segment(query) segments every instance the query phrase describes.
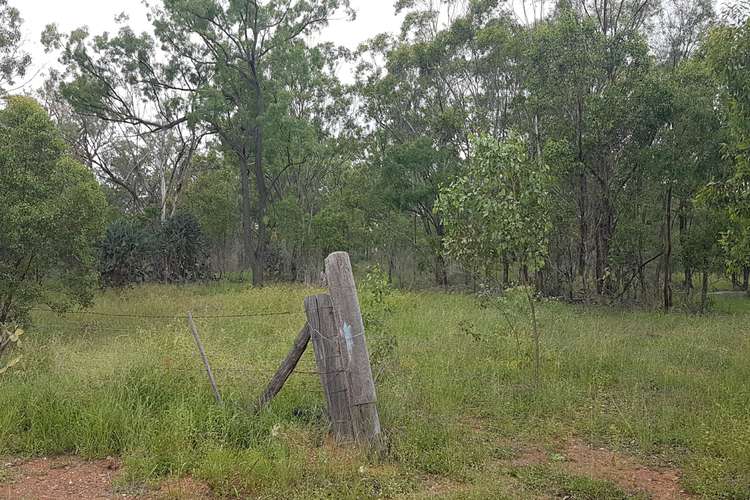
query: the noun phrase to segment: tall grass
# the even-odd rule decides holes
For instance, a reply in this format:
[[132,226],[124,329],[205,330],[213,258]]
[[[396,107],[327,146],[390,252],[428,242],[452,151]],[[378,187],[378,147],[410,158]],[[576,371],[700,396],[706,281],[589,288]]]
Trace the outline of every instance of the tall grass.
[[[191,474],[208,482],[218,494],[230,496],[354,498],[427,494],[426,478],[435,477],[459,486],[445,492],[447,496],[484,498],[545,495],[575,487],[578,497],[619,497],[619,490],[588,478],[573,478],[557,473],[542,474],[536,469],[519,470],[497,466],[525,444],[541,444],[553,452],[573,435],[595,444],[642,456],[645,462],[676,464],[684,469],[684,488],[707,497],[750,498],[750,348],[748,299],[722,296],[713,316],[703,317],[576,307],[552,302],[540,304],[538,312],[542,334],[541,383],[534,388],[531,335],[525,322],[517,322],[521,350],[501,312],[465,295],[434,293],[392,293],[383,308],[363,300],[369,326],[368,340],[377,357],[379,409],[390,448],[384,460],[331,446],[326,437],[325,408],[318,378],[312,373],[296,373],[269,409],[258,416],[247,411],[303,326],[302,298],[315,290],[279,286],[255,290],[235,283],[203,286],[150,286],[100,294],[94,312],[167,316],[159,319],[110,318],[88,315],[59,317],[38,311],[23,347],[24,362],[0,379],[0,455],[80,454],[86,457],[122,456],[125,466],[119,482],[124,489],[144,486],[170,475]],[[294,313],[284,316],[196,320],[226,403],[220,406],[214,402],[184,317],[189,309],[197,316],[278,311]],[[311,351],[301,360],[300,372],[315,372]]]

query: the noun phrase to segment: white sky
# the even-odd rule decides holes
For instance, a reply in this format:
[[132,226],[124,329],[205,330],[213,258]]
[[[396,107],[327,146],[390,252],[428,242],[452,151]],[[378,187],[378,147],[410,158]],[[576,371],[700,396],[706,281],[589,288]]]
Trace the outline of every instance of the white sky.
[[[146,9],[140,0],[9,0],[9,4],[19,9],[23,19],[24,47],[32,56],[32,65],[23,81],[18,81],[17,84],[29,82],[23,89],[28,91],[40,86],[49,67],[57,65],[56,54],[45,54],[39,40],[42,31],[47,24],[56,23],[63,34],[86,24],[92,34],[116,30],[115,16],[121,13],[127,14],[130,19],[130,25],[138,32],[150,29],[150,25],[146,18]],[[393,0],[352,0],[351,4],[357,12],[357,19],[352,22],[341,20],[332,21],[320,38],[353,49],[360,43],[377,34],[388,31],[397,32],[402,20],[394,15]]]
[[[129,16],[131,25],[138,32],[151,29],[146,17],[146,9],[140,0],[9,0],[9,4],[19,9],[24,20],[23,29],[25,42],[23,47],[32,54],[33,61],[25,79],[16,84],[25,84],[22,90],[29,91],[40,86],[49,67],[54,67],[57,63],[55,54],[44,54],[39,40],[41,32],[46,25],[56,23],[63,34],[84,25],[89,26],[91,34],[98,34],[104,31],[114,31],[118,28],[114,20],[116,15],[124,13]],[[351,0],[352,7],[357,11],[356,21],[337,20],[332,22],[320,37],[321,41],[329,41],[354,49],[360,43],[379,33],[388,32],[397,32],[401,24],[401,17],[395,17],[393,6],[394,0]],[[348,75],[340,74],[341,79],[349,81]],[[732,0],[717,0],[720,5]]]

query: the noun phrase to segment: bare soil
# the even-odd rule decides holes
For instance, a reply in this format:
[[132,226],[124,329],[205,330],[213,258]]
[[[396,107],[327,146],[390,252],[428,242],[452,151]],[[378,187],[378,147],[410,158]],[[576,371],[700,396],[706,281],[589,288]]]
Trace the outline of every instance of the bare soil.
[[112,483],[120,468],[119,461],[111,458],[103,460],[87,461],[73,457],[56,457],[52,458],[40,458],[23,461],[3,461],[0,465],[4,481],[0,485],[0,500],[57,500],[78,499],[83,500],[106,499],[129,499],[140,498],[153,499],[174,498],[207,499],[212,498],[210,490],[207,485],[189,478],[167,480],[161,484],[158,490],[132,493],[116,491]]
[[[612,482],[630,494],[644,493],[654,500],[677,500],[693,498],[680,487],[681,472],[675,467],[653,467],[644,465],[634,457],[602,448],[594,448],[578,439],[572,439],[562,447],[562,453],[555,457],[562,469],[571,474]],[[543,448],[528,448],[522,450],[512,461],[513,465],[520,467],[553,462],[549,454]]]
[[[4,500],[129,499],[141,498],[152,499],[213,499],[210,488],[206,484],[191,478],[169,479],[163,482],[157,490],[134,492],[119,491],[113,487],[113,480],[117,475],[121,465],[117,459],[110,458],[103,460],[87,461],[74,457],[65,456],[0,462],[0,499]],[[644,493],[654,500],[679,500],[692,498],[680,487],[680,471],[673,467],[660,467],[646,466],[632,456],[601,448],[594,448],[575,437],[559,447],[560,452],[552,454],[542,447],[521,447],[509,462],[512,466],[519,467],[554,463],[567,473],[613,482],[628,493]],[[471,486],[435,476],[425,476],[422,482],[422,495],[429,497],[449,496],[471,491]]]

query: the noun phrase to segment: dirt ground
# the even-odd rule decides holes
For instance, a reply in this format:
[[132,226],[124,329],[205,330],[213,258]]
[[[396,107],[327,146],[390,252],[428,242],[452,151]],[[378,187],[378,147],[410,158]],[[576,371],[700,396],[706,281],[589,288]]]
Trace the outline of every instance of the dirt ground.
[[0,500],[61,500],[76,499],[83,500],[106,499],[132,499],[137,498],[154,499],[175,498],[206,499],[211,498],[210,490],[206,485],[187,478],[176,480],[166,480],[156,491],[130,492],[120,492],[113,487],[113,480],[120,468],[120,462],[111,458],[104,460],[86,461],[73,457],[57,457],[53,458],[42,458],[25,461],[5,461],[1,463]]
[[[94,461],[86,461],[73,457],[54,457],[0,462],[0,499],[9,500],[126,499],[143,498],[151,500],[164,499],[211,499],[212,495],[208,485],[189,478],[164,481],[157,490],[141,491],[121,491],[113,487],[113,480],[120,468],[119,461],[112,458]],[[632,457],[601,448],[593,448],[579,440],[573,439],[566,444],[561,454],[555,456],[555,462],[568,473],[613,482],[629,493],[644,493],[655,500],[678,500],[691,498],[680,486],[680,472],[674,468],[654,468],[645,466]],[[549,453],[542,448],[527,447],[519,450],[511,464],[518,467],[549,463],[553,460]],[[433,478],[424,485],[427,496],[433,497],[470,491],[470,485],[459,485]]]
[[[623,490],[631,494],[644,493],[654,500],[692,499],[680,486],[680,472],[675,468],[668,467],[656,468],[648,467],[640,463],[633,457],[601,448],[593,448],[577,439],[572,439],[565,446],[557,461],[563,470],[572,474],[611,482],[617,485]],[[548,453],[540,448],[528,448],[522,450],[512,462],[515,466],[524,466],[547,463],[551,461]]]

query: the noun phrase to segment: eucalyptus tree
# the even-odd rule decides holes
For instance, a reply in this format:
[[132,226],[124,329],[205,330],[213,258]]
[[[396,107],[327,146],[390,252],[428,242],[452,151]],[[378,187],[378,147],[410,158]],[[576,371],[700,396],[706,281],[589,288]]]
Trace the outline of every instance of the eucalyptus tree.
[[8,91],[7,87],[15,84],[16,78],[24,76],[31,62],[31,56],[22,49],[22,34],[21,30],[22,22],[18,9],[8,5],[8,0],[0,0],[0,95]]
[[[91,169],[107,190],[111,205],[124,212],[131,214],[142,214],[148,211],[157,212],[161,223],[175,214],[185,182],[189,173],[191,161],[205,134],[202,130],[192,127],[186,122],[167,129],[149,133],[147,128],[141,125],[103,119],[79,107],[72,106],[64,96],[60,87],[62,83],[67,93],[70,89],[65,86],[65,76],[53,70],[38,92],[45,106],[77,158]],[[124,82],[122,91],[142,100],[137,88],[127,88]]]
[[[304,161],[308,142],[295,135],[298,131],[288,125],[297,123],[291,112],[294,87],[290,85],[288,70],[298,70],[297,79],[311,78],[304,61],[320,57],[321,50],[307,45],[304,39],[320,30],[338,12],[353,15],[347,0],[317,0],[306,2],[239,0],[167,0],[150,11],[155,35],[136,33],[124,26],[115,37],[104,34],[89,40],[85,32],[72,33],[63,57],[75,79],[63,87],[63,93],[77,109],[103,119],[143,127],[150,133],[173,129],[185,123],[219,137],[225,151],[235,158],[239,173],[244,259],[253,268],[253,282],[263,284],[269,239],[268,212],[274,197],[274,182],[283,172]],[[136,88],[145,101],[136,99],[126,89]],[[264,147],[267,141],[275,142],[271,151]]]
[[714,6],[712,0],[663,0],[656,27],[652,34],[653,43],[656,53],[660,60],[672,67],[677,67],[680,62],[689,58],[699,49],[703,36],[707,33],[710,26],[715,20]]
[[612,39],[627,37],[646,28],[647,24],[658,11],[660,7],[660,0],[562,0],[561,4],[571,4],[580,15],[594,21],[599,31],[606,37]]
[[[511,136],[502,142],[486,135],[476,138],[473,154],[465,170],[441,191],[437,208],[445,217],[448,233],[444,241],[448,253],[470,268],[488,269],[488,265],[503,256],[511,255],[531,272],[545,267],[549,249],[549,236],[552,229],[550,195],[552,177],[549,167],[529,153],[530,146],[519,136]],[[540,362],[539,340],[534,294],[527,290],[527,296],[530,307],[534,339],[534,356],[535,378],[538,383]],[[529,278],[524,272],[523,285],[529,287]]]
[[[639,31],[643,21],[634,20],[627,22],[622,18],[603,20],[602,4],[560,2],[550,19],[533,27],[525,54],[524,68],[527,94],[516,104],[528,117],[519,122],[534,140],[540,157],[545,157],[544,145],[549,139],[567,142],[567,175],[562,177],[559,194],[563,199],[574,200],[578,230],[568,226],[564,230],[576,250],[577,270],[584,293],[588,294],[588,272],[592,267],[595,289],[598,294],[612,295],[616,287],[618,267],[612,259],[622,207],[630,206],[624,199],[628,191],[638,184],[641,168],[637,153],[651,145],[664,121],[663,95],[652,76],[652,65],[647,44]],[[564,237],[556,238],[567,247]]]
[[706,45],[706,58],[709,66],[721,85],[721,101],[726,112],[728,136],[725,153],[732,162],[734,171],[725,182],[711,184],[710,189],[725,208],[731,225],[723,235],[722,243],[727,255],[727,265],[731,271],[736,272],[745,267],[750,267],[750,52],[750,10],[746,11],[739,10],[736,14],[740,17],[733,19],[731,23],[718,26],[710,33]]
[[445,236],[445,228],[440,214],[434,211],[434,203],[441,185],[449,182],[471,151],[470,134],[489,133],[496,137],[504,137],[508,127],[512,100],[521,89],[513,68],[520,50],[516,36],[520,31],[511,14],[502,9],[501,2],[490,0],[481,2],[437,1],[401,1],[396,4],[397,11],[405,14],[400,36],[380,35],[360,47],[357,89],[361,96],[364,115],[371,127],[366,145],[368,161],[380,175],[380,190],[393,207],[419,220],[432,247],[436,283],[446,285],[447,280],[442,241]]

